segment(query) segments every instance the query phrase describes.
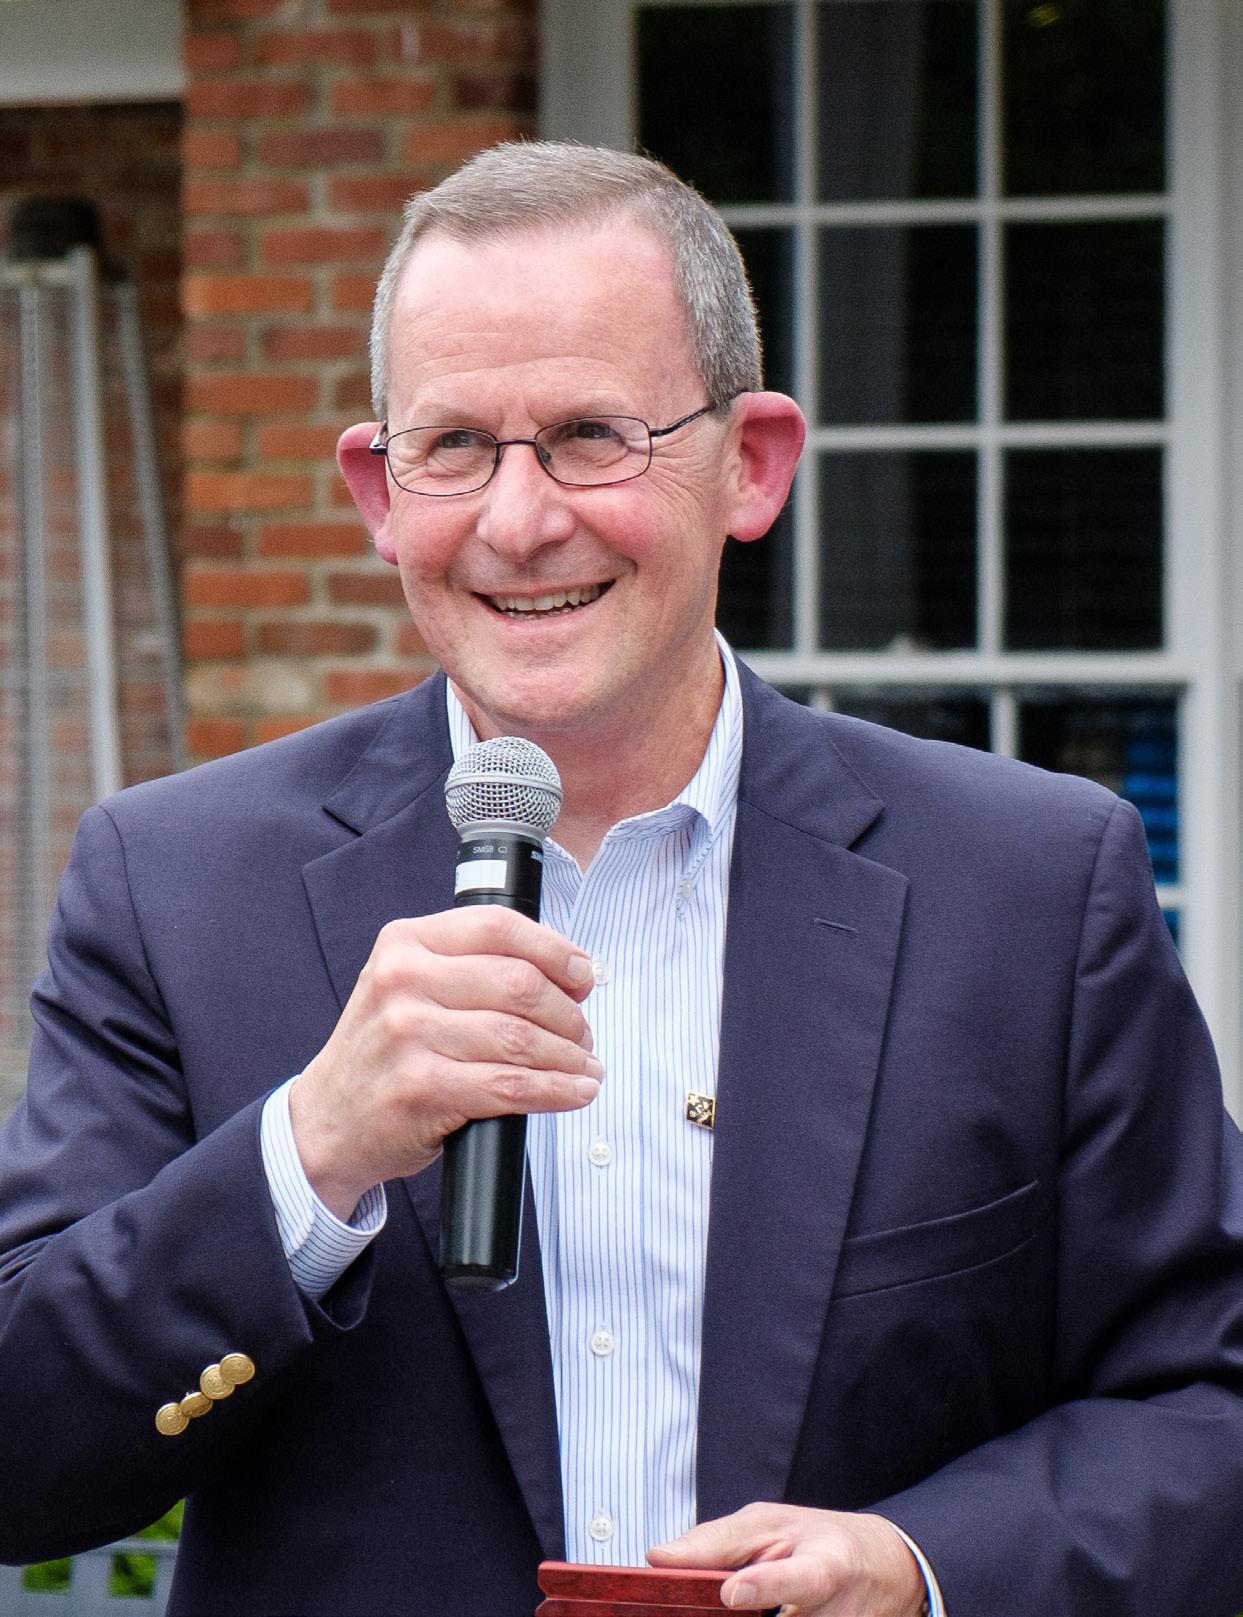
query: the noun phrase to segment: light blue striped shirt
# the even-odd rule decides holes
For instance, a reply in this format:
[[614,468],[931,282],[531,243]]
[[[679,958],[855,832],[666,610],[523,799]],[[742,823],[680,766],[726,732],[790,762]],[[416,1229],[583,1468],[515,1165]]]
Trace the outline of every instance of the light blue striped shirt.
[[557,1402],[568,1559],[588,1563],[642,1565],[648,1545],[677,1537],[695,1522],[695,1442],[712,1134],[685,1119],[687,1093],[716,1094],[727,895],[742,740],[742,714],[736,667],[726,647],[724,698],[703,759],[691,781],[666,808],[621,821],[609,831],[586,872],[552,842],[545,863],[542,918],[593,956],[598,982],[584,1008],[606,1073],[599,1098],[582,1111],[532,1117],[527,1136],[543,1262]]
[[[531,1116],[528,1149],[539,1230],[556,1396],[568,1560],[585,1563],[643,1565],[647,1547],[677,1537],[695,1523],[695,1453],[712,1133],[686,1119],[687,1094],[716,1095],[727,898],[742,741],[742,704],[733,653],[718,636],[724,672],[722,703],[700,768],[667,807],[621,821],[608,832],[586,872],[551,838],[546,845],[541,918],[593,956],[597,982],[584,1008],[606,1073],[599,1098],[581,1111]],[[302,1174],[288,1116],[288,1083],[271,1096],[262,1117],[262,1145],[282,1237],[296,1282],[310,1295],[320,1297],[382,1227],[385,1209],[382,1186],[368,1193],[347,1226],[324,1207]],[[454,759],[476,740],[469,718],[449,686],[448,719]],[[931,1570],[912,1543],[928,1580],[933,1617],[943,1614]]]

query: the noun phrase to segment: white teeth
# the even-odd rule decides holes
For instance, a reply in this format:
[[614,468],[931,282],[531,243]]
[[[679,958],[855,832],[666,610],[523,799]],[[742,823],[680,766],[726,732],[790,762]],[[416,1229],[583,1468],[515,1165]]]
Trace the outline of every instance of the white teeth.
[[529,614],[554,611],[567,606],[574,607],[594,601],[603,592],[605,585],[595,584],[580,588],[533,597],[492,595],[487,598],[496,609],[505,612]]

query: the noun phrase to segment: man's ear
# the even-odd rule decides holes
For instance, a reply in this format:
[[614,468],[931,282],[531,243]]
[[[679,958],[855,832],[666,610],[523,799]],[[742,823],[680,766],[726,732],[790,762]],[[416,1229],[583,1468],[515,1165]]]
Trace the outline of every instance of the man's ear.
[[371,453],[370,446],[379,430],[379,423],[363,423],[351,427],[342,434],[337,446],[337,460],[355,503],[371,536],[378,554],[390,564],[396,564],[396,551],[390,532],[390,501],[385,456]]
[[800,408],[792,398],[779,393],[763,391],[740,394],[733,407],[733,426],[736,433],[736,470],[726,531],[741,542],[760,538],[771,527],[786,500],[805,439],[806,424]]

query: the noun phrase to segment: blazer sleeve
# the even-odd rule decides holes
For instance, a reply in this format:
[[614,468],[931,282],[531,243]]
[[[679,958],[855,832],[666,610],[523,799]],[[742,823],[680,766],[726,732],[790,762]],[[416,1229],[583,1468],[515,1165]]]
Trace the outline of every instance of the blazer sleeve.
[[874,1507],[915,1538],[937,1572],[950,1617],[994,1617],[998,1612],[1133,1617],[1224,1617],[1243,1607],[1237,1543],[1243,1494],[1243,1157],[1238,1131],[1224,1114],[1212,1047],[1155,901],[1141,824],[1131,807],[1119,802],[1102,835],[1082,918],[1067,1056],[1057,1220],[1058,1270],[1055,1346],[1058,1399],[1046,1412]]
[[[320,1308],[295,1288],[279,1239],[258,1143],[262,1096],[207,1133],[199,1129],[179,1065],[176,1037],[148,960],[131,896],[121,839],[106,808],[84,817],[62,885],[49,940],[49,963],[32,1000],[36,1023],[27,1094],[0,1136],[0,1424],[7,1454],[21,1459],[0,1469],[0,1560],[19,1563],[70,1553],[126,1534],[148,1523],[229,1460],[319,1340],[353,1325],[364,1310],[371,1263],[365,1254]],[[172,1438],[156,1431],[156,1410],[196,1389],[202,1370],[231,1352],[245,1353],[257,1367],[255,1377]]]

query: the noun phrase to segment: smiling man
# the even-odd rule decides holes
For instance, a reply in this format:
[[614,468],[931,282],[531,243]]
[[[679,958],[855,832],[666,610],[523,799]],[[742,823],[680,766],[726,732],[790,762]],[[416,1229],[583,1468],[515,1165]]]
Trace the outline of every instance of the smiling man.
[[723,670],[713,631],[717,579],[724,538],[756,539],[767,530],[785,498],[804,431],[793,401],[758,390],[758,365],[706,382],[693,355],[667,248],[648,225],[624,217],[578,227],[547,226],[459,241],[437,229],[421,236],[394,282],[386,418],[373,454],[370,426],[347,432],[340,449],[341,466],[383,557],[398,565],[411,611],[430,650],[442,663],[479,737],[521,732],[553,751],[568,789],[557,838],[587,866],[604,832],[623,817],[666,805],[696,772],[720,707]]
[[[361,514],[445,673],[403,696],[246,755],[124,794],[85,817],[53,927],[28,1098],[0,1140],[0,1420],[21,1463],[0,1493],[0,1554],[30,1560],[124,1534],[190,1494],[171,1613],[527,1617],[539,1560],[726,1569],[723,1603],[824,1617],[996,1617],[1223,1617],[1243,1602],[1243,1164],[1204,1029],[1156,905],[1138,817],[1100,787],[796,707],[754,679],[712,629],[721,547],[761,539],[785,501],[804,433],[794,402],[763,390],[753,308],[736,248],[717,215],[658,163],[610,151],[530,144],[490,150],[411,205],[378,292],[373,338],[376,419],[345,432],[338,457]],[[541,924],[490,907],[452,909],[454,841],[441,796],[448,767],[477,738],[534,739],[558,764],[566,802],[547,850]],[[436,1270],[441,1145],[467,1119],[530,1113],[529,1200],[519,1281],[498,1295],[449,1294]]]

